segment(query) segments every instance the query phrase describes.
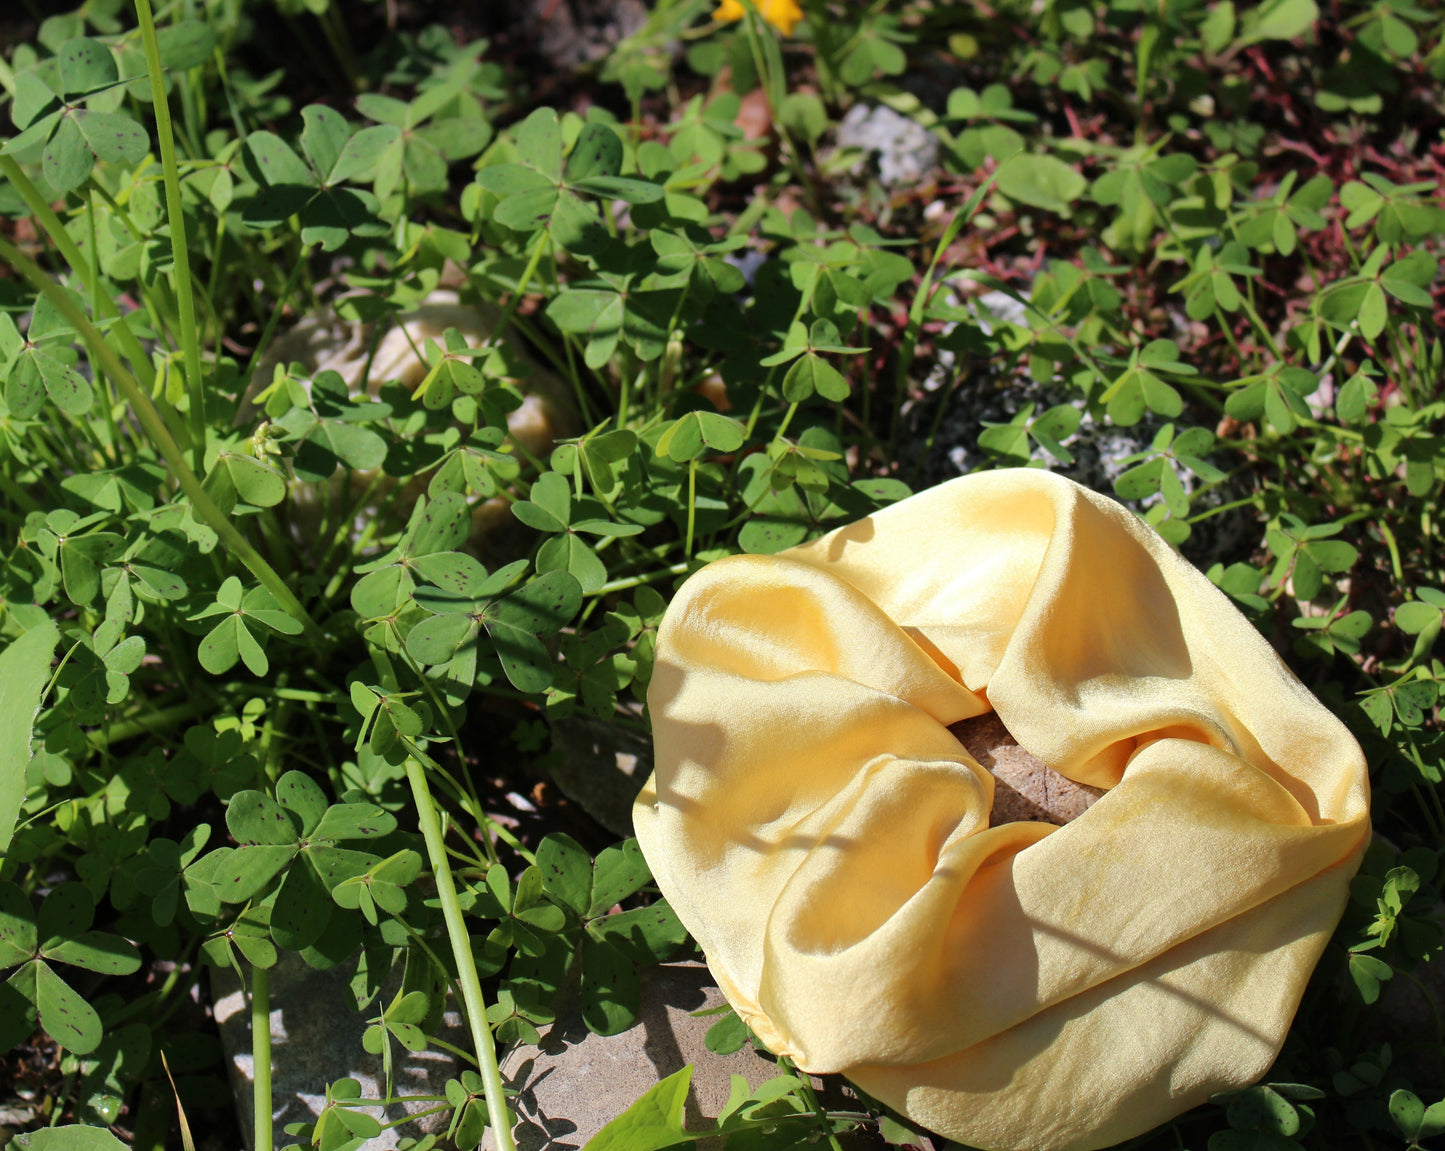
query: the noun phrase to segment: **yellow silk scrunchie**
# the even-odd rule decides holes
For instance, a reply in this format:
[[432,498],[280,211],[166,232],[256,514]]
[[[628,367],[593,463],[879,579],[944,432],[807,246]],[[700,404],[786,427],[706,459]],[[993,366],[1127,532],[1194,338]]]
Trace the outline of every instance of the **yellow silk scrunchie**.
[[[1139,1134],[1224,1089],[1256,1080],[1275,1058],[1310,973],[1340,915],[1369,833],[1367,765],[1347,729],[1309,694],[1223,594],[1121,505],[1041,470],[1016,469],[956,479],[782,555],[732,557],[707,566],[684,585],[661,625],[649,697],[657,765],[634,810],[637,835],[660,888],[701,947],[727,999],[770,1049],[814,1073],[838,1072],[914,1120],[953,1139],[995,1151],[1099,1148]],[[1021,746],[1073,781],[1109,790],[1084,815],[1063,827],[1019,822],[988,826],[994,783],[947,729],[992,707]]]

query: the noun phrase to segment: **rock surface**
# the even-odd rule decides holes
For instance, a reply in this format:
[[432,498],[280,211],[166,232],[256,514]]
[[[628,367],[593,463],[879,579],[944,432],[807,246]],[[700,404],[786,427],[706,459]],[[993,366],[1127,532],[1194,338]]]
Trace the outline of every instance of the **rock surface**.
[[646,734],[587,717],[570,717],[552,724],[553,753],[546,760],[547,770],[559,789],[611,832],[625,837],[633,835],[631,808],[634,800],[653,770],[652,739]]
[[[613,1037],[593,1035],[577,1018],[554,1025],[537,1045],[516,1046],[505,1055],[500,1066],[505,1083],[518,1092],[513,1101],[521,1119],[515,1132],[518,1151],[576,1151],[657,1082],[691,1062],[695,1069],[684,1123],[695,1130],[717,1116],[728,1099],[732,1075],[741,1075],[753,1089],[781,1073],[777,1064],[748,1045],[728,1056],[708,1052],[704,1039],[717,1016],[696,1017],[691,1013],[722,1005],[723,999],[706,967],[698,962],[663,965],[645,973],[639,1023]],[[826,1107],[859,1110],[858,1100],[845,1093],[840,1081],[831,1081],[823,1096]],[[844,1142],[849,1149],[883,1148],[882,1141],[860,1131]],[[493,1147],[489,1134],[482,1148]]]
[[[327,1085],[348,1076],[360,1081],[363,1098],[381,1098],[386,1083],[381,1056],[370,1056],[361,1045],[367,1017],[378,1014],[377,1003],[388,1003],[399,985],[401,965],[371,1007],[358,1013],[349,986],[352,965],[343,964],[323,972],[311,968],[294,953],[283,951],[271,975],[272,1090],[274,1129],[279,1146],[290,1141],[281,1133],[288,1122],[313,1122],[324,1106]],[[254,1148],[253,1071],[249,1000],[232,970],[212,969],[214,1016],[219,1027],[246,1148]],[[455,1059],[441,1051],[411,1053],[393,1044],[393,1085],[396,1096],[441,1094],[447,1080],[459,1074]],[[444,1131],[448,1115],[443,1113],[388,1129],[367,1144],[368,1151],[391,1151],[402,1137],[419,1138],[433,1130]],[[436,1106],[432,1102],[365,1109],[384,1124]],[[471,1043],[458,1015],[448,1011],[439,1036],[466,1050]]]
[[1076,783],[1048,767],[1017,743],[994,711],[985,715],[953,725],[950,729],[974,758],[995,777],[995,795],[990,817],[991,826],[1016,821],[1039,821],[1062,825],[1080,816],[1103,794],[1103,790]]
[[939,144],[938,137],[915,121],[882,104],[873,108],[858,103],[850,109],[838,126],[837,142],[840,147],[855,147],[876,158],[879,183],[889,189],[918,183],[935,168]]

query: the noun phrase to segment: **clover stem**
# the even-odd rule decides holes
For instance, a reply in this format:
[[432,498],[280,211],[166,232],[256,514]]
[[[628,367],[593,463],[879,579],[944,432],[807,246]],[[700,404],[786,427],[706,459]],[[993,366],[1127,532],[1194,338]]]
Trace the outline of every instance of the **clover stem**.
[[780,1057],[778,1063],[797,1076],[800,1084],[800,1091],[806,1104],[811,1108],[822,1130],[826,1135],[829,1147],[834,1151],[843,1151],[840,1144],[830,1125],[828,1113],[819,1099],[806,1072],[801,1071],[789,1057]]
[[773,438],[772,444],[781,443],[791,422],[799,407],[799,402],[793,402],[786,411]]
[[414,755],[408,755],[405,770],[413,795],[419,823],[430,860],[452,951],[487,1103],[489,1122],[494,1134],[496,1151],[515,1151],[493,1035],[486,1017],[486,1006],[444,843],[440,825],[422,764]]
[[308,249],[304,244],[289,273],[281,292],[272,309],[252,354],[242,381],[241,391],[243,395],[248,392],[257,366],[267,351],[291,295],[294,291],[307,264]]
[[251,1029],[253,1068],[253,1085],[254,1145],[255,1151],[273,1151],[274,1141],[273,1135],[269,975],[268,968],[252,967],[251,1008]]
[[695,455],[689,461],[688,512],[685,546],[685,555],[691,558],[693,547],[695,522],[696,476],[697,460]]
[[175,294],[177,299],[189,402],[193,468],[203,473],[206,445],[205,393],[189,261],[189,256],[174,139],[157,38],[149,0],[134,0],[147,63],[158,146],[161,155],[172,249]]
[[1404,585],[1404,577],[1399,549],[1395,536],[1383,517],[1376,521],[1376,526],[1389,551],[1393,575],[1399,584]]

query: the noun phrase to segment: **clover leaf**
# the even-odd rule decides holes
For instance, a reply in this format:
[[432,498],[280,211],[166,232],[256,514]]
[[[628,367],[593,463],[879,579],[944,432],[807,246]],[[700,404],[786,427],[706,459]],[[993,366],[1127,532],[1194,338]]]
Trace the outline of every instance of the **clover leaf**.
[[222,617],[202,641],[196,655],[203,668],[217,676],[226,672],[240,659],[255,676],[266,676],[270,663],[250,626],[256,624],[267,630],[289,635],[301,634],[302,627],[293,617],[284,612],[269,591],[258,585],[243,593],[240,578],[230,575],[217,591],[215,602],[189,618],[196,620],[218,616]]
[[572,619],[581,605],[583,589],[571,573],[560,570],[549,571],[510,592],[504,590],[513,577],[506,567],[497,574],[470,582],[460,591],[420,587],[413,596],[414,602],[430,615],[416,624],[407,637],[406,649],[419,663],[432,667],[446,667],[452,682],[469,687],[475,676],[478,640],[484,636],[498,657],[507,679],[521,692],[543,693],[552,681],[552,657],[542,637],[553,635]]
[[392,1095],[393,1073],[392,1041],[396,1040],[406,1051],[417,1052],[427,1049],[428,1039],[422,1025],[432,1010],[430,999],[423,991],[401,988],[379,1015],[370,1019],[363,1035],[363,1047],[369,1054],[382,1056],[386,1094]]
[[4,153],[25,155],[39,149],[44,177],[55,191],[63,194],[87,182],[97,161],[134,165],[147,155],[150,140],[142,126],[125,114],[86,107],[90,99],[108,92],[122,84],[114,54],[107,46],[91,38],[75,37],[60,45],[56,58],[57,65],[44,80],[37,70],[16,75],[12,115],[20,134],[5,144]]
[[1313,600],[1322,590],[1324,573],[1343,573],[1353,567],[1358,558],[1358,551],[1352,544],[1331,538],[1343,530],[1340,524],[1306,525],[1303,520],[1288,513],[1281,513],[1279,526],[1266,531],[1266,544],[1277,559],[1269,580],[1276,586],[1281,586],[1286,578],[1291,578],[1295,598],[1305,601]]
[[578,535],[583,533],[608,539],[632,536],[643,531],[641,525],[616,522],[606,514],[606,509],[599,501],[586,498],[573,499],[568,479],[556,471],[542,473],[534,483],[527,499],[512,504],[513,515],[523,523],[553,537],[545,541],[538,551],[536,564],[538,572],[567,571],[576,578],[584,594],[596,594],[607,581],[606,567],[593,548]]
[[322,370],[311,380],[309,389],[300,389],[305,403],[290,404],[291,389],[276,394],[288,397],[279,403],[268,402],[267,409],[294,449],[292,468],[298,480],[311,483],[321,483],[342,467],[366,472],[381,468],[387,458],[388,444],[381,434],[365,425],[386,419],[392,412],[391,405],[364,397],[353,397],[343,377],[334,370]]
[[635,839],[605,849],[593,861],[574,839],[556,832],[539,844],[536,867],[543,890],[557,906],[567,908],[574,926],[563,940],[556,937],[533,964],[523,966],[517,974],[542,971],[559,966],[580,965],[580,991],[583,1003],[583,1017],[589,1028],[602,1035],[623,1030],[634,1021],[640,1002],[639,966],[664,960],[687,936],[667,902],[613,913],[616,904],[636,892],[652,878]]
[[1132,426],[1140,421],[1146,409],[1172,420],[1183,412],[1183,399],[1176,389],[1164,379],[1163,375],[1195,375],[1197,369],[1179,360],[1179,348],[1172,340],[1160,339],[1134,348],[1123,371],[1111,381],[1099,397],[1106,404],[1110,419],[1122,426]]
[[[304,160],[283,139],[268,131],[250,132],[242,152],[248,171],[261,187],[242,207],[242,218],[249,226],[267,229],[297,216],[303,244],[318,244],[324,251],[336,251],[350,236],[375,237],[387,235],[388,225],[378,217],[380,204],[371,192],[343,185],[374,164],[379,144],[385,145],[375,128],[355,132],[340,113],[323,105],[310,105],[302,109],[304,125],[300,140]],[[387,128],[379,132],[389,137]]]
[[780,351],[761,360],[761,365],[767,367],[793,362],[782,383],[783,397],[790,403],[801,403],[816,393],[834,401],[847,400],[849,388],[844,376],[822,358],[822,353],[851,354],[866,352],[866,348],[842,345],[836,326],[830,320],[818,319],[808,328],[796,322],[791,325]]
[[358,166],[354,175],[373,177],[376,197],[386,201],[403,182],[414,193],[436,192],[446,188],[448,164],[479,153],[492,137],[490,124],[476,116],[442,116],[442,111],[457,98],[459,83],[444,81],[422,91],[410,103],[376,93],[366,93],[357,98],[356,107],[360,113],[378,124],[357,134],[366,137],[367,164]]
[[[28,419],[41,411],[47,398],[60,410],[75,416],[87,414],[94,402],[94,390],[90,382],[75,369],[79,357],[74,345],[77,333],[48,297],[42,297],[36,302],[26,334],[22,337],[8,315],[0,315],[0,377],[4,383],[4,400],[14,418]],[[61,289],[78,305],[80,298],[68,289]]]
[[80,1055],[95,1050],[103,1036],[101,1020],[95,1009],[53,970],[51,963],[67,964],[104,975],[129,975],[140,968],[140,955],[131,943],[117,935],[90,930],[96,904],[85,884],[65,882],[52,889],[36,913],[24,891],[8,881],[0,881],[0,969],[18,967],[0,989],[0,1040],[7,1049],[23,1041],[37,1022],[61,1046]]
[[220,915],[221,903],[208,873],[212,865],[198,866],[202,852],[212,834],[210,824],[201,823],[189,831],[179,843],[164,837],[152,838],[146,850],[151,864],[138,875],[136,884],[151,897],[152,918],[157,925],[166,926],[174,921],[182,901],[193,915],[211,918]]
[[564,163],[563,130],[553,109],[540,107],[516,128],[516,162],[486,166],[477,173],[477,183],[500,198],[493,217],[499,223],[516,231],[533,232],[543,227],[556,244],[580,255],[597,254],[611,241],[597,209],[582,199],[583,195],[638,204],[655,203],[663,198],[663,187],[650,181],[620,175],[624,156],[623,143],[614,131],[603,123],[585,123]]
[[328,804],[321,788],[305,774],[291,770],[277,782],[275,799],[258,790],[236,792],[227,805],[226,824],[239,846],[218,865],[212,881],[222,902],[240,904],[258,897],[279,879],[269,921],[269,933],[278,945],[289,950],[303,950],[320,939],[328,924],[334,905],[329,892],[343,880],[378,863],[375,855],[336,846],[340,842],[377,840],[396,828],[395,817],[367,803]]
[[640,360],[649,362],[660,358],[667,345],[670,321],[680,294],[679,289],[641,290],[632,288],[633,275],[608,272],[593,280],[576,281],[557,294],[546,307],[546,315],[561,332],[588,337],[583,358],[588,367],[599,369],[611,360],[620,342],[631,348]]

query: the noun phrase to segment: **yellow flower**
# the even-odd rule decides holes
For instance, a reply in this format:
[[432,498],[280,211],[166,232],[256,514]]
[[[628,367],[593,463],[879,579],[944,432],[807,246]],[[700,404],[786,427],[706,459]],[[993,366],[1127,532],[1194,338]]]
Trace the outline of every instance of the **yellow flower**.
[[[757,8],[764,19],[777,28],[786,36],[792,34],[795,26],[803,17],[803,12],[796,0],[754,0]],[[714,14],[714,18],[719,21],[736,21],[743,18],[745,10],[740,0],[719,0],[719,5]]]

